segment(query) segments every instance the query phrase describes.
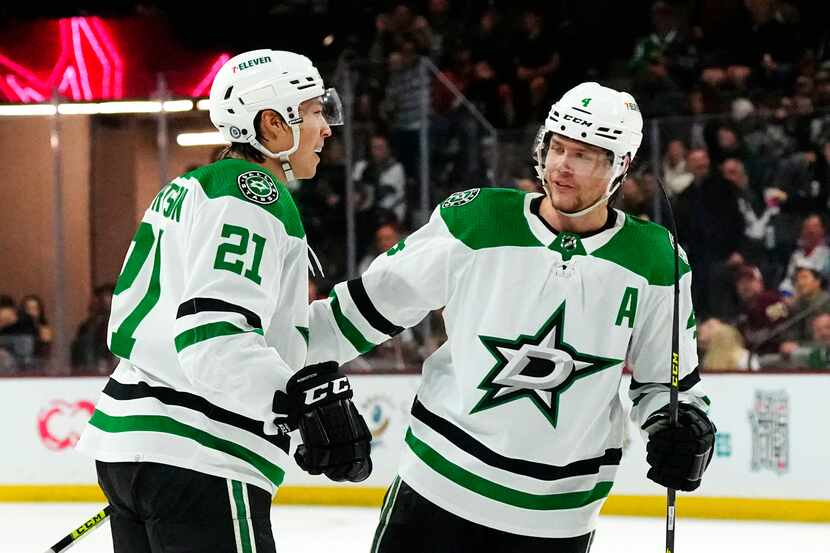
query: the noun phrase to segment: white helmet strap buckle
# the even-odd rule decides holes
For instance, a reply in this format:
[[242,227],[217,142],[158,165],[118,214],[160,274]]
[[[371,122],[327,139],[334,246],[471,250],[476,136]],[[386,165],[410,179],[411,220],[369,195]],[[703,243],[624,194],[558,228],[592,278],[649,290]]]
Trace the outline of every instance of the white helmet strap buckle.
[[284,171],[286,180],[290,182],[296,180],[294,176],[290,161],[289,156],[296,152],[299,146],[300,138],[300,124],[292,124],[288,126],[292,129],[292,138],[293,142],[290,149],[279,152],[273,152],[270,150],[254,137],[250,139],[249,143],[255,148],[268,158],[280,160],[283,171]]
[[296,180],[294,176],[292,167],[287,155],[280,158],[281,162],[281,166],[287,182],[292,182]]

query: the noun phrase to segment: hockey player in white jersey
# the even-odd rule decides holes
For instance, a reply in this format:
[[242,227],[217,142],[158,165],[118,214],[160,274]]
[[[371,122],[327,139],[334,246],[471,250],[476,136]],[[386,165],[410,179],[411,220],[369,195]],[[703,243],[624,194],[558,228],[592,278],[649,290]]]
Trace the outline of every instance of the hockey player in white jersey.
[[649,479],[687,492],[696,488],[711,456],[715,429],[706,416],[708,402],[699,385],[689,265],[681,260],[680,428],[667,429],[675,252],[667,229],[608,207],[608,202],[623,180],[642,140],[642,117],[631,95],[588,82],[571,89],[553,106],[533,148],[546,195],[503,189],[473,189],[453,194],[436,208],[428,223],[375,260],[361,277],[336,285],[330,298],[311,304],[309,360],[345,362],[419,322],[429,311],[443,307],[448,340],[423,363],[423,376],[412,409],[398,474],[384,500],[372,552],[510,552],[581,553],[589,550],[599,511],[610,491],[622,453],[625,415],[617,392],[625,363],[633,369],[631,417],[649,434]]
[[96,458],[99,481],[111,505],[113,541],[116,553],[176,551],[275,552],[270,522],[270,503],[288,464],[289,431],[299,427],[302,442],[294,458],[303,469],[339,481],[361,481],[371,473],[368,428],[352,404],[349,383],[333,362],[307,366],[308,306],[308,250],[302,223],[285,181],[313,177],[330,125],[341,124],[339,99],[334,89],[325,89],[318,71],[307,57],[286,51],[256,50],[233,57],[217,73],[210,92],[210,119],[231,145],[220,160],[175,179],[159,192],[143,216],[117,282],[109,325],[109,347],[121,360],[97,402],[96,409],[77,447]]

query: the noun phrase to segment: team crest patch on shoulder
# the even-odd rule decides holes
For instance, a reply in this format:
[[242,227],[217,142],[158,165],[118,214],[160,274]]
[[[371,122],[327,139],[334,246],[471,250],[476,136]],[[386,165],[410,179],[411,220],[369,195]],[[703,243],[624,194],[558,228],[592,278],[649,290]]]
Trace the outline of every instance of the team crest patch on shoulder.
[[253,170],[241,174],[238,178],[238,185],[241,192],[246,198],[255,203],[266,205],[276,202],[279,197],[279,192],[276,184],[271,176],[264,172]]
[[474,188],[468,190],[454,193],[447,198],[441,205],[442,208],[456,207],[464,205],[474,200],[479,194],[481,188]]

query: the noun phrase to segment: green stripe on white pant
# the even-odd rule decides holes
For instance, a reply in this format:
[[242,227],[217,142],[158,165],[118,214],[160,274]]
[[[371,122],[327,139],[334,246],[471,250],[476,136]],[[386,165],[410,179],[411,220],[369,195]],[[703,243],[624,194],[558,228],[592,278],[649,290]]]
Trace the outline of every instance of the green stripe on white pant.
[[229,499],[234,529],[237,553],[256,553],[256,547],[253,530],[248,493],[246,484],[239,481],[231,480],[227,480]]

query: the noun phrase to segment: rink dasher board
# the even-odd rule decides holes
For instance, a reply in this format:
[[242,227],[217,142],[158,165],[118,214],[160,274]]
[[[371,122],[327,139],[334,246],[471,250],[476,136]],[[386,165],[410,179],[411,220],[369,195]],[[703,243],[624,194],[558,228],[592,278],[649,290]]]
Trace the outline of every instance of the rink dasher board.
[[[680,494],[677,507],[681,516],[830,522],[830,478],[823,477],[830,462],[830,445],[823,422],[830,420],[830,403],[827,399],[830,374],[709,374],[704,377],[705,390],[712,402],[711,415],[719,430],[715,456],[701,487],[695,494]],[[0,456],[0,501],[103,501],[91,460],[72,448],[107,378],[0,378],[0,420],[4,421],[3,435],[10,446],[6,455]],[[420,381],[417,375],[356,375],[351,376],[357,405],[366,418],[374,436],[373,449],[374,473],[362,484],[336,484],[305,474],[294,466],[287,467],[286,478],[274,501],[284,504],[380,505],[387,485],[393,478],[408,422],[410,407]],[[622,464],[603,514],[663,516],[665,508],[664,490],[644,478],[647,468],[642,438],[634,425],[629,425]],[[628,376],[623,376],[621,386],[623,401],[627,406]]]

